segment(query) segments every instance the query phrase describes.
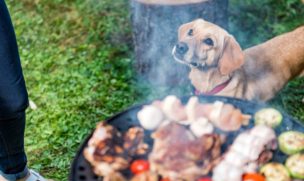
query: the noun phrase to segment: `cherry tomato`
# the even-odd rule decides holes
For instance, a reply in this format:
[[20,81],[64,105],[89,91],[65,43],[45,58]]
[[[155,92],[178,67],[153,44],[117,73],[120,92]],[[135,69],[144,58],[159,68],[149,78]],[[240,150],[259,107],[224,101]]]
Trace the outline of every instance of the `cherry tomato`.
[[136,160],[134,161],[133,161],[130,167],[132,173],[135,174],[142,173],[142,172],[150,170],[149,169],[149,162],[146,160]]
[[197,181],[212,181],[211,178],[201,178]]
[[266,181],[265,177],[260,174],[254,173],[247,173],[243,175],[243,181]]

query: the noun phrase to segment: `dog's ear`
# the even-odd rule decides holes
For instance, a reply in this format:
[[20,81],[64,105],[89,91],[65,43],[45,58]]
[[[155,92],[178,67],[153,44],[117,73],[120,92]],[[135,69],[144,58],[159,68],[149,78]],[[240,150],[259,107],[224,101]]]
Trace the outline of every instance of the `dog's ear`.
[[183,24],[179,27],[178,32],[178,36],[180,37],[186,35],[189,30],[193,27],[193,22],[191,22]]
[[219,60],[219,69],[221,74],[224,75],[228,75],[242,66],[244,62],[244,55],[241,48],[234,38],[231,36],[226,36],[225,39],[224,46],[223,50],[222,55]]

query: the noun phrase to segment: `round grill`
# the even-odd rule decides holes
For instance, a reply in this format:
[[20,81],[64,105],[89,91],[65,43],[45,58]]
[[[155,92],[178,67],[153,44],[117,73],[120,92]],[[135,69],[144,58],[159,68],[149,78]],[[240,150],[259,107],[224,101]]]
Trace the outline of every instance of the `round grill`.
[[[94,174],[91,166],[85,159],[82,154],[85,147],[92,134],[91,133],[84,141],[80,147],[79,150],[74,159],[71,168],[69,178],[70,181],[100,181],[104,178],[99,177]],[[245,114],[254,115],[255,112],[260,109],[268,106],[265,104],[257,103],[238,99],[234,98],[223,97],[217,96],[200,96],[199,98],[201,103],[206,103],[211,102],[220,101],[231,104],[238,108]],[[142,105],[138,105],[130,108],[106,120],[107,122],[117,128],[119,131],[124,132],[130,128],[136,126],[140,126],[136,116],[137,116],[137,112],[141,109]],[[284,120],[280,127],[276,129],[276,133],[278,134],[284,131],[291,130],[295,130],[304,132],[304,125],[298,121],[293,119],[289,116],[283,113]],[[249,128],[247,127],[245,128],[241,128],[238,132],[229,133],[228,138],[226,144],[229,145],[234,140],[235,136]],[[279,151],[276,151],[274,154],[273,160],[279,162],[284,162],[286,156]],[[145,135],[145,139],[144,139],[147,144],[151,145],[154,143],[150,137],[150,132],[146,130]],[[190,97],[186,97],[181,99],[185,104]],[[253,122],[251,119],[249,127],[253,127]],[[124,175],[130,174],[129,172]]]

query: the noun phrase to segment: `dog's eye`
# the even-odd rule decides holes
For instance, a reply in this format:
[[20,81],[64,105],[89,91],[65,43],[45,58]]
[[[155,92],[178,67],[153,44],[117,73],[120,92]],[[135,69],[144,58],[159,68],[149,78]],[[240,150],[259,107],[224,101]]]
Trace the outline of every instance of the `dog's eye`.
[[193,29],[190,29],[188,32],[189,37],[190,36],[193,36]]
[[210,38],[206,38],[208,39],[204,39],[203,42],[204,43],[210,46],[214,46],[214,43],[212,39]]

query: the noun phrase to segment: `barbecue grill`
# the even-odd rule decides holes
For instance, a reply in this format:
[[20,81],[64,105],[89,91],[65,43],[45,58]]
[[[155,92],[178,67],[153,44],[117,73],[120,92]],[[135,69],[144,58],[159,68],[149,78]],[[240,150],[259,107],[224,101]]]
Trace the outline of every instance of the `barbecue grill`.
[[[71,181],[100,181],[104,179],[94,174],[91,166],[85,159],[83,155],[83,151],[86,146],[88,141],[92,134],[85,139],[80,148],[73,161],[70,172],[69,179]],[[231,104],[238,108],[245,114],[254,115],[255,112],[262,108],[268,107],[265,104],[247,101],[234,98],[223,97],[217,96],[199,96],[200,103],[211,103],[216,101],[220,101]],[[137,117],[137,112],[141,109],[143,105],[139,105],[130,108],[114,116],[107,120],[106,119],[107,123],[115,127],[120,131],[123,132],[127,131],[130,127],[140,126]],[[283,123],[274,131],[278,134],[284,131],[291,130],[301,131],[304,132],[304,125],[298,121],[292,118],[283,112],[281,111],[283,115],[284,119]],[[244,127],[239,130],[235,132],[229,133],[227,141],[225,146],[231,144],[235,137],[240,133],[253,126],[253,122],[251,119],[249,126]],[[274,154],[273,160],[279,162],[284,162],[286,156],[278,150]],[[148,145],[153,145],[153,141],[150,137],[150,131],[145,131],[145,136],[144,140]],[[183,103],[186,103],[190,97],[182,98]],[[127,172],[123,174],[128,177],[131,173]]]

